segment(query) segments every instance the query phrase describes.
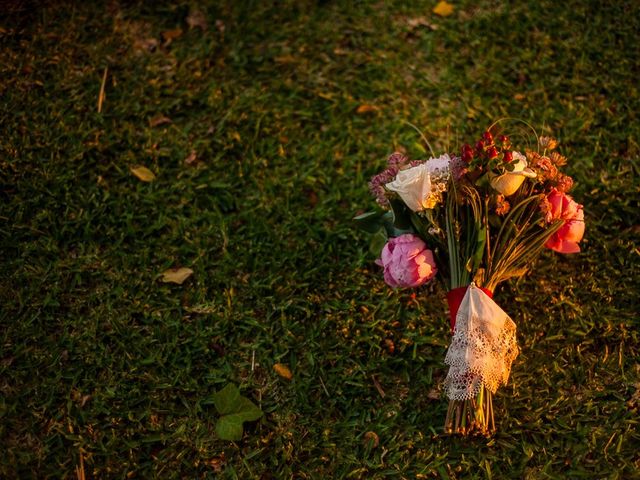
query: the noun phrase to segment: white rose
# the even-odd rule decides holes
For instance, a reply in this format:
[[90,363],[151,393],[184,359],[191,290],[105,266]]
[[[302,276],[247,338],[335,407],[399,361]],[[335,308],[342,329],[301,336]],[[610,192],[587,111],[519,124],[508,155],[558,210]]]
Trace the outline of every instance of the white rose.
[[526,157],[520,153],[513,151],[513,170],[498,176],[490,173],[490,183],[492,188],[493,188],[506,197],[515,193],[521,185],[525,178],[535,178],[537,174],[527,166]]
[[415,212],[432,208],[442,200],[442,192],[445,191],[450,169],[450,156],[446,154],[438,158],[433,158],[422,164],[398,172],[394,181],[386,184],[386,188],[391,191],[396,192],[410,209]]

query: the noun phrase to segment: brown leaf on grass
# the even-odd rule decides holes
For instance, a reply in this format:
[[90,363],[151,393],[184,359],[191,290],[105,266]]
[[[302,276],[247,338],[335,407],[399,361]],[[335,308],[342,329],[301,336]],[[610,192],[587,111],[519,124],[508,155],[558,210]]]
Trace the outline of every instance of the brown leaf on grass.
[[374,384],[374,386],[378,392],[380,394],[381,398],[385,398],[386,394],[382,388],[376,377],[373,375],[371,375],[371,378]]
[[278,56],[274,57],[274,61],[277,63],[282,64],[288,64],[295,63],[298,61],[297,60],[294,56],[290,55],[280,55],[282,56]]
[[219,456],[210,459],[205,461],[204,463],[208,466],[215,472],[221,472],[226,464],[226,460],[224,452]]
[[202,31],[206,31],[208,28],[208,24],[206,19],[206,15],[201,11],[196,9],[191,9],[187,17],[186,16],[186,21],[190,29],[196,28],[200,28]]
[[162,273],[162,283],[173,283],[181,285],[193,274],[193,270],[189,268],[184,267],[175,268],[169,269]]
[[226,28],[224,23],[222,20],[218,19],[215,22],[216,29],[222,34],[224,33]]
[[387,338],[387,339],[384,340],[385,347],[387,351],[389,354],[393,354],[395,351],[395,345],[392,339]]
[[133,175],[137,177],[140,180],[144,182],[151,182],[155,180],[156,176],[152,171],[147,168],[143,166],[137,166],[130,169]]
[[183,32],[181,28],[177,28],[175,29],[167,30],[162,32],[161,35],[165,43],[165,46],[168,45],[174,40],[178,38],[182,35]]
[[145,51],[150,52],[156,49],[159,43],[157,39],[153,38],[139,38],[134,40],[133,47],[134,51],[139,52]]
[[307,197],[309,204],[311,207],[315,207],[318,203],[318,196],[316,192],[312,189],[305,189],[305,193]]
[[356,112],[358,114],[365,114],[377,112],[379,109],[377,106],[373,105],[366,104],[362,104],[357,107]]
[[406,24],[410,31],[412,31],[420,27],[424,27],[434,31],[438,29],[438,26],[428,21],[426,17],[422,16],[420,17],[409,18],[406,20]]
[[440,393],[436,388],[432,388],[427,394],[427,398],[434,400],[438,400],[440,397]]
[[368,445],[372,448],[377,448],[379,444],[379,437],[376,433],[372,431],[367,431],[364,436],[363,439],[365,446]]
[[514,99],[517,101],[523,101],[526,97],[525,95],[520,93],[516,93],[514,96]]
[[184,163],[187,166],[191,167],[196,166],[199,162],[197,155],[195,150],[191,150],[191,151],[187,157],[185,158]]
[[168,124],[172,123],[171,119],[161,114],[150,119],[149,123],[152,128],[155,127],[166,124]]
[[440,1],[433,9],[433,13],[434,13],[439,16],[443,17],[447,17],[453,14],[454,9],[453,5],[445,1]]
[[293,375],[290,369],[285,365],[280,363],[276,363],[273,367],[274,370],[279,376],[288,380],[292,380],[293,379]]

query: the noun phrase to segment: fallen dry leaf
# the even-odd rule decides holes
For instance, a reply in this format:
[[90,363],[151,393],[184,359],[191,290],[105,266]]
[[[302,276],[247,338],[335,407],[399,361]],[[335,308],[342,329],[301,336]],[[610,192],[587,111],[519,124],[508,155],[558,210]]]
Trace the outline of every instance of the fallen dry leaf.
[[440,393],[436,388],[432,388],[427,394],[427,398],[434,400],[438,400],[440,397]]
[[374,112],[378,111],[378,107],[377,107],[373,105],[363,104],[359,106],[358,107],[356,111],[357,114],[365,114]]
[[147,168],[143,166],[137,166],[131,168],[131,172],[140,180],[144,182],[151,182],[155,180],[156,176],[152,171]]
[[215,25],[218,31],[222,34],[225,32],[225,25],[223,21],[219,19],[218,18],[215,22]]
[[153,38],[143,38],[139,39],[135,39],[133,47],[136,52],[147,51],[151,52],[157,48],[159,43],[157,39]]
[[193,274],[193,270],[189,268],[184,267],[175,268],[169,269],[162,273],[162,283],[173,283],[181,285],[187,279]]
[[225,453],[222,453],[219,457],[214,457],[204,462],[207,465],[215,472],[221,472],[226,463]]
[[387,339],[384,340],[385,347],[387,351],[389,354],[393,354],[395,351],[395,345],[392,339],[387,338]]
[[408,25],[409,30],[414,30],[420,27],[425,27],[435,31],[438,27],[430,22],[425,17],[421,16],[422,17],[408,18],[406,21],[407,27]]
[[280,363],[276,363],[273,367],[274,370],[279,376],[288,380],[292,380],[293,376],[293,375],[290,369],[285,365]]
[[526,97],[525,95],[520,93],[516,93],[514,96],[514,99],[517,101],[523,101]]
[[450,16],[453,12],[455,7],[451,4],[445,1],[440,1],[433,9],[433,13],[442,17],[446,17]]
[[376,433],[372,431],[367,431],[369,432],[366,432],[363,438],[365,445],[370,445],[371,448],[375,448],[378,447],[379,443],[379,437]]
[[373,375],[371,375],[371,378],[374,384],[374,386],[378,392],[381,397],[381,398],[385,398],[386,394],[382,388],[376,377]]
[[172,123],[171,119],[163,115],[158,115],[150,119],[149,123],[151,127],[156,127],[164,124],[168,124]]
[[191,9],[187,17],[186,16],[186,21],[190,28],[199,28],[203,31],[207,31],[208,25],[205,14],[201,11],[196,9]]
[[161,35],[165,42],[165,45],[167,45],[172,41],[180,37],[183,33],[181,28],[171,29],[173,30],[162,31]]
[[192,150],[189,155],[185,158],[184,163],[187,166],[194,166],[198,164],[198,160],[197,155],[195,150]]
[[276,56],[274,59],[275,62],[281,64],[285,64],[296,63],[296,60],[297,61],[295,57],[291,55],[283,55],[281,56]]

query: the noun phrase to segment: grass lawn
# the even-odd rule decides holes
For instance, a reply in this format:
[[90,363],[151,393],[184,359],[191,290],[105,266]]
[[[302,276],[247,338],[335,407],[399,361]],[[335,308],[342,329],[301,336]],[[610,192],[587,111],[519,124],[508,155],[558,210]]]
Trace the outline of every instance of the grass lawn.
[[[45,2],[0,2],[0,211],[0,478],[76,478],[77,468],[89,478],[371,479],[384,478],[640,478],[640,347],[638,309],[640,290],[640,94],[640,5],[634,1],[455,1],[451,17],[433,15],[434,1],[309,1]],[[516,321],[521,350],[508,385],[497,393],[498,433],[492,439],[447,437],[441,433],[447,405],[440,391],[449,336],[443,290],[435,285],[412,291],[392,291],[385,285],[366,234],[355,229],[350,218],[374,205],[366,184],[397,147],[416,157],[425,156],[419,136],[406,122],[419,126],[439,153],[476,138],[495,118],[520,117],[559,139],[576,184],[572,195],[585,206],[587,230],[581,255],[561,256],[547,252],[528,276],[500,287],[495,298]],[[242,441],[218,440],[212,394],[232,381],[265,412],[262,420],[246,424]],[[162,271],[183,265],[195,273],[181,285],[161,282]],[[131,173],[131,167],[146,166],[157,178],[145,183]],[[277,362],[288,366],[294,378],[283,378],[272,368]],[[380,444],[365,439],[374,431]]]

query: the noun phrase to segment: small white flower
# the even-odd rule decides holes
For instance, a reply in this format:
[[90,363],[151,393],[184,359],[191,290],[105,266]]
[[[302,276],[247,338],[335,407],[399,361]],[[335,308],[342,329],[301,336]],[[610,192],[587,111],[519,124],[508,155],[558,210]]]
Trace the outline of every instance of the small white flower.
[[525,156],[518,152],[514,151],[513,154],[513,170],[498,176],[490,173],[490,181],[491,187],[506,197],[511,195],[517,191],[526,178],[536,178],[536,173],[528,167],[527,161]]
[[445,154],[437,158],[432,158],[422,164],[398,172],[394,181],[386,184],[386,188],[391,191],[396,192],[410,209],[415,212],[433,208],[442,201],[442,194],[446,189],[447,184],[450,171],[450,164],[451,160],[449,155]]

